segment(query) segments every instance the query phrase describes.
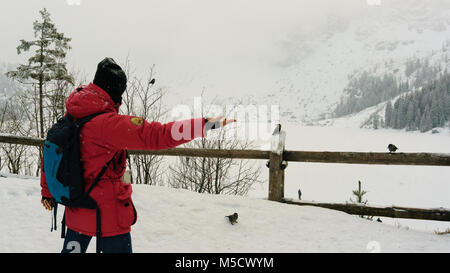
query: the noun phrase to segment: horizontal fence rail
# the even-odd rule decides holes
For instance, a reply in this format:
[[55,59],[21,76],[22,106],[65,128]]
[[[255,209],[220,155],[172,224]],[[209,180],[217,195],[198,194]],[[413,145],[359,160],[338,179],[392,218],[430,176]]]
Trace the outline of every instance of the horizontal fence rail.
[[[283,161],[314,163],[332,163],[355,164],[395,165],[411,165],[434,166],[450,166],[450,154],[422,153],[384,153],[342,152],[322,152],[300,151],[290,151],[287,150],[283,152]],[[253,150],[229,150],[207,149],[173,148],[175,149],[152,151],[130,150],[130,154],[135,155],[149,155],[172,156],[201,157],[211,157],[245,159],[270,159],[271,151]],[[45,140],[38,138],[24,137],[20,137],[8,135],[0,135],[0,143],[25,145],[34,146],[42,146]]]
[[284,160],[289,161],[320,163],[334,163],[357,164],[394,165],[416,165],[439,166],[450,166],[450,154],[417,153],[367,153],[345,152],[319,152],[297,151],[285,151],[283,155]]
[[[285,137],[281,137],[275,146],[270,151],[254,150],[228,150],[206,149],[177,148],[166,150],[153,151],[131,150],[128,152],[132,155],[146,155],[169,156],[223,158],[268,160],[269,174],[269,191],[268,199],[272,201],[276,201],[294,205],[307,206],[313,206],[336,210],[356,215],[381,216],[395,218],[401,218],[446,221],[450,221],[450,211],[446,209],[427,209],[396,207],[373,207],[365,205],[307,202],[284,198],[284,186],[285,170],[287,166],[286,162],[325,163],[360,164],[389,165],[411,165],[434,166],[450,166],[450,154],[420,153],[386,153],[338,152],[288,151],[284,149],[284,141]],[[39,138],[23,137],[0,134],[0,143],[34,146],[38,147],[44,145],[44,140]],[[285,132],[281,131],[281,136],[285,136]]]
[[362,204],[344,203],[325,203],[302,201],[284,198],[283,198],[281,202],[288,204],[304,206],[313,206],[330,209],[341,211],[354,215],[379,216],[394,218],[420,219],[423,220],[450,221],[450,210],[444,208],[432,209],[415,208],[394,206],[390,207],[371,206]]
[[43,145],[44,144],[44,140],[39,138],[25,137],[19,137],[17,136],[0,134],[0,143],[11,144],[25,145],[30,146],[34,146],[38,147]]
[[252,150],[229,150],[207,149],[179,148],[174,148],[174,149],[154,151],[147,151],[137,150],[129,151],[130,154],[135,155],[149,155],[172,156],[195,157],[223,158],[246,159],[270,159],[270,151]]

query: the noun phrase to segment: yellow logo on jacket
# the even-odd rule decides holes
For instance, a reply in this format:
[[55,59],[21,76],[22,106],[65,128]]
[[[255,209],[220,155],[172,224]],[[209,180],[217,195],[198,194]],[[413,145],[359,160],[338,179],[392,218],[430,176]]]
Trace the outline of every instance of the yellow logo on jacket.
[[131,119],[131,123],[136,126],[140,126],[143,125],[144,121],[144,119],[139,117],[134,117],[132,118]]

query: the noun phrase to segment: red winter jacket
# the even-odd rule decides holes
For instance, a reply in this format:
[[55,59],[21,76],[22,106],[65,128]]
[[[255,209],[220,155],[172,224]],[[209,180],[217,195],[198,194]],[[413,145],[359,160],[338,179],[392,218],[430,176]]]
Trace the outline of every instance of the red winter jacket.
[[[118,114],[119,105],[115,105],[109,95],[99,87],[90,83],[81,90],[77,89],[69,97],[66,103],[67,112],[77,119],[101,112],[107,113],[94,118],[82,128],[80,137],[81,145],[81,159],[84,169],[85,186],[87,191],[105,164],[115,156],[114,163],[110,165],[98,184],[92,191],[90,195],[97,203],[100,209],[101,217],[101,227],[102,237],[110,237],[130,232],[132,226],[138,218],[131,198],[132,190],[131,184],[126,184],[121,180],[126,168],[126,150],[154,150],[169,149],[188,142],[195,138],[205,136],[203,118],[194,119],[163,124],[156,122],[148,122],[140,118]],[[89,236],[96,236],[96,211],[90,209],[65,207],[66,226],[73,230]],[[41,178],[42,196],[51,198],[42,167]],[[172,127],[177,132],[189,132],[181,135],[185,138],[181,138],[176,135],[172,136]]]

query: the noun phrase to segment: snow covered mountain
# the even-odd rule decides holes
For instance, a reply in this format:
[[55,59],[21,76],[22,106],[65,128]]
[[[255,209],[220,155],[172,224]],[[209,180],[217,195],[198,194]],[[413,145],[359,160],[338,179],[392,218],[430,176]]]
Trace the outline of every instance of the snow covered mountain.
[[[327,116],[339,102],[350,76],[359,71],[379,67],[381,72],[385,62],[399,63],[409,58],[420,58],[440,49],[450,36],[450,0],[303,0],[293,1],[249,0],[244,3],[238,0],[222,1],[199,0],[194,3],[183,1],[152,3],[137,1],[131,4],[120,1],[111,6],[113,10],[98,21],[84,22],[73,26],[73,20],[81,15],[96,18],[97,7],[108,1],[101,0],[76,7],[65,8],[55,13],[55,22],[73,38],[72,51],[68,61],[86,72],[88,81],[95,71],[96,61],[107,54],[122,59],[128,54],[137,70],[144,74],[152,64],[156,65],[157,86],[169,90],[165,100],[169,108],[179,103],[192,103],[192,96],[198,96],[205,89],[205,99],[209,102],[216,98],[234,97],[249,103],[280,106],[283,121],[307,123]],[[9,34],[8,43],[0,45],[6,55],[2,61],[23,62],[23,56],[16,56],[15,48],[19,39],[9,31],[3,31]],[[106,25],[117,30],[119,35],[95,35]],[[128,10],[124,22],[106,19],[120,17],[123,9]],[[36,14],[31,12],[24,17],[34,20]],[[29,38],[32,34],[20,31],[20,35]],[[31,22],[22,28],[31,30]],[[86,40],[91,42],[88,50],[85,44]],[[105,47],[105,43],[117,45],[112,47]],[[55,10],[59,10],[57,6],[48,5]],[[18,6],[15,11],[24,12]],[[149,8],[153,14],[148,16]],[[1,18],[8,19],[6,14]]]
[[[360,120],[356,123],[352,124],[352,127],[361,128],[372,128],[385,127],[378,125],[374,125],[373,121],[375,117],[380,122],[385,120],[386,107],[389,102],[393,106],[399,98],[410,95],[417,92],[421,92],[424,88],[428,91],[430,85],[436,84],[436,80],[440,79],[445,80],[442,76],[449,72],[450,64],[450,40],[443,44],[441,49],[433,51],[423,57],[416,56],[401,60],[387,60],[383,63],[356,72],[350,76],[350,84],[345,88],[343,97],[337,109],[333,114],[338,118],[331,118],[318,121],[313,124],[328,126],[341,123],[341,125],[343,120]],[[442,96],[439,100],[446,100]]]
[[423,57],[429,55],[434,51],[441,51],[444,44],[450,36],[450,1],[443,0],[439,1],[395,0],[391,1],[382,1],[380,6],[360,6],[360,12],[357,16],[351,17],[329,14],[320,28],[309,32],[301,30],[293,31],[290,38],[283,43],[285,50],[285,58],[278,64],[284,67],[283,74],[272,93],[263,100],[268,103],[279,103],[282,110],[282,119],[286,120],[306,122],[327,116],[338,103],[348,82],[351,75],[358,71],[379,67],[382,73],[384,64],[388,62],[393,65],[403,64],[406,59]]

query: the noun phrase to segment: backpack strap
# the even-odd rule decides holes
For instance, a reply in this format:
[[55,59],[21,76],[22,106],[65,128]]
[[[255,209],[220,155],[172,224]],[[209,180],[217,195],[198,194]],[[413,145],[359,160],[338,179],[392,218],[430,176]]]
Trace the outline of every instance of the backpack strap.
[[65,210],[64,212],[61,224],[61,238],[64,239],[66,234],[66,225],[65,214]]
[[53,212],[52,223],[51,232],[53,232],[53,230],[57,231],[57,212],[58,204],[56,201],[55,204],[53,208]]
[[74,123],[77,128],[80,128],[85,124],[94,118],[100,115],[105,114],[107,113],[103,112],[97,113],[87,116],[86,117],[75,120],[75,118],[67,112],[66,114],[66,118],[72,123]]
[[96,178],[89,189],[84,193],[88,196],[96,185],[97,185],[99,181],[104,174],[111,163],[112,162],[114,161],[117,154],[117,152],[116,152],[110,161],[108,161]]
[[[101,215],[99,207],[97,203],[96,208],[96,252],[99,253],[101,252]],[[101,178],[109,167],[110,163],[114,161],[117,154],[117,152],[116,152],[110,161],[108,161],[96,178],[90,188],[85,193],[88,198],[90,196],[89,195],[95,186],[97,185]]]
[[101,217],[100,210],[99,206],[97,206],[96,211],[96,253],[101,253]]

